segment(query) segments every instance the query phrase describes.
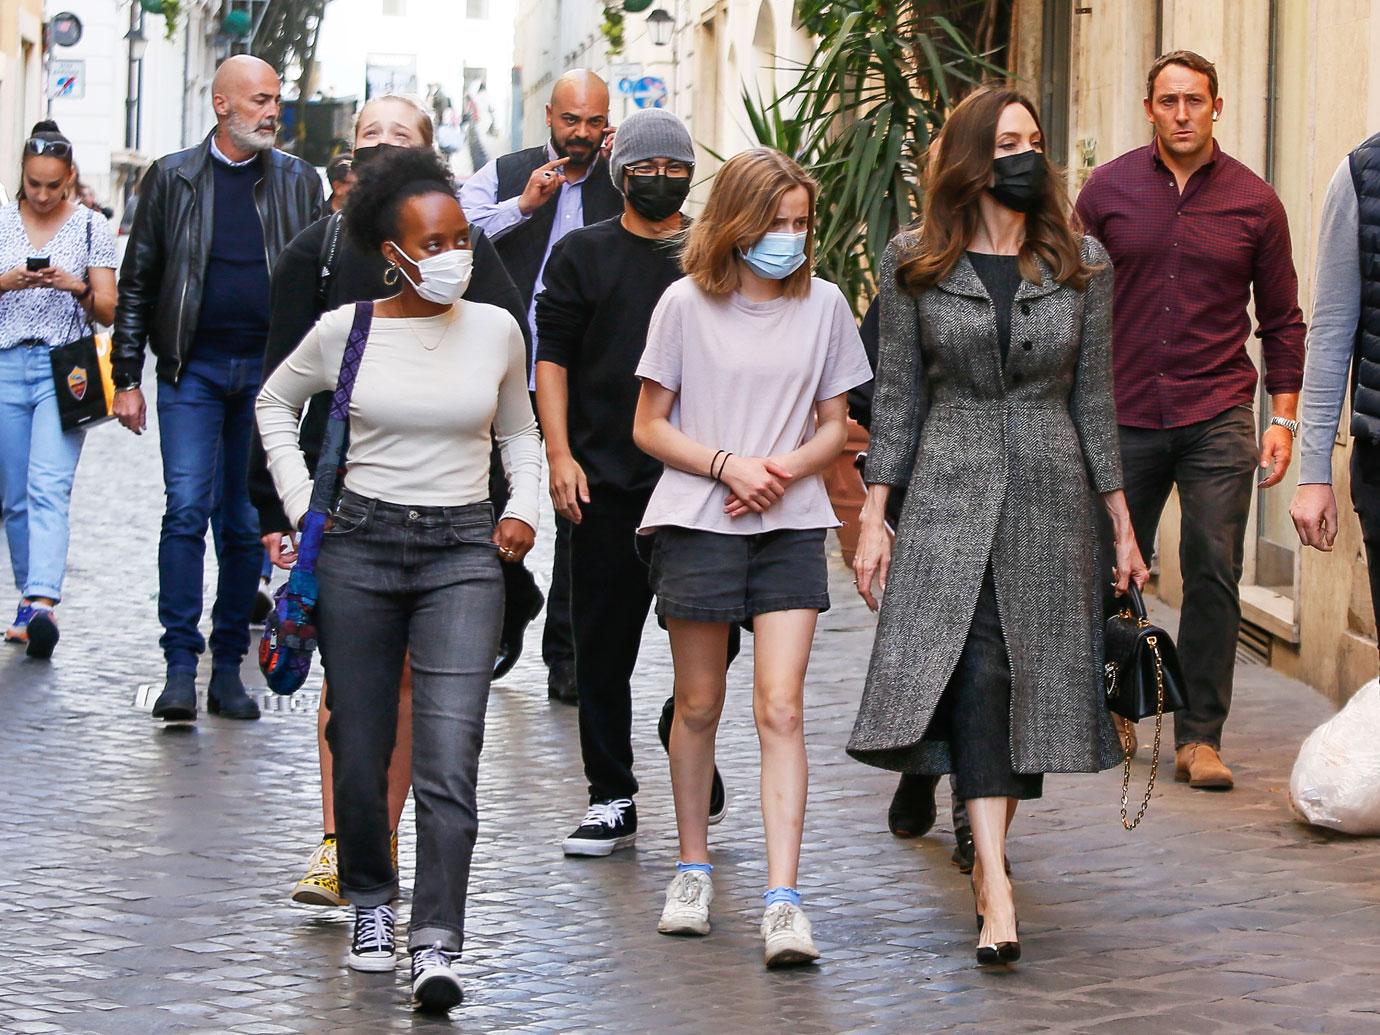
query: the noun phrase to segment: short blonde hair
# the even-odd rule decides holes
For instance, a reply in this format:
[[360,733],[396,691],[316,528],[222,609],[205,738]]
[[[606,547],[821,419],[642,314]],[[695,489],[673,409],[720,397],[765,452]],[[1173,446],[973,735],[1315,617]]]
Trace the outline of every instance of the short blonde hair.
[[716,297],[733,293],[740,285],[737,249],[760,240],[774,222],[782,198],[791,190],[803,187],[809,195],[809,214],[804,265],[783,280],[785,296],[796,298],[808,295],[812,271],[817,183],[797,163],[783,153],[769,148],[754,148],[732,157],[716,174],[705,208],[690,228],[682,260],[683,271],[705,292]]
[[417,118],[417,127],[425,147],[434,147],[434,126],[433,115],[423,101],[414,96],[406,94],[386,94],[370,98],[360,109],[355,118],[351,133],[352,142],[357,135],[359,123],[370,106],[386,102],[399,103],[413,110]]

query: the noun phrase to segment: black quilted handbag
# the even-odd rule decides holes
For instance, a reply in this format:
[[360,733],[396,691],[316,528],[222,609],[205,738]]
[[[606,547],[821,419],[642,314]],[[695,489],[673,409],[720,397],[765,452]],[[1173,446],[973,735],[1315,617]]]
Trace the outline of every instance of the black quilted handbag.
[[1127,817],[1132,753],[1125,753],[1121,810],[1121,820],[1126,830],[1133,830],[1141,822],[1148,807],[1159,766],[1163,716],[1186,707],[1183,676],[1175,646],[1169,634],[1149,622],[1140,590],[1132,582],[1128,591],[1128,604],[1107,620],[1105,631],[1105,674],[1107,706],[1111,712],[1133,722],[1153,716],[1156,722],[1150,778],[1140,807],[1133,821]]

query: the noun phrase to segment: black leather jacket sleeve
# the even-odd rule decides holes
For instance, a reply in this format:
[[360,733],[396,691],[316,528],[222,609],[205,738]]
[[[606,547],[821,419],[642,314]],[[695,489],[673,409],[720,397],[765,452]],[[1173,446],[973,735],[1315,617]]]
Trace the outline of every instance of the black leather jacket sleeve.
[[122,389],[140,386],[145,350],[156,313],[166,261],[166,245],[164,241],[167,173],[155,162],[143,177],[133,225],[119,274],[117,310],[113,333],[113,376],[116,387]]
[[[293,238],[276,262],[271,277],[270,329],[262,370],[263,383],[293,351],[322,315],[318,307],[319,258],[328,219],[320,219]],[[258,512],[262,533],[290,530],[291,524],[283,508],[267,466],[267,460],[256,426],[252,436],[248,470],[248,491],[251,502]],[[314,464],[316,449],[312,448],[307,459]]]

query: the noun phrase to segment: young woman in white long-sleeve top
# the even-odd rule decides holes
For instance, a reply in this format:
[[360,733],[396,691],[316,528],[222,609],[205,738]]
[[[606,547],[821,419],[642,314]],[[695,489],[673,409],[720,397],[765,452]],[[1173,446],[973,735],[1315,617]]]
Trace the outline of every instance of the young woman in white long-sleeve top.
[[[461,949],[467,881],[476,832],[475,787],[489,685],[499,641],[503,603],[500,559],[519,560],[533,544],[541,469],[540,444],[527,390],[523,336],[512,315],[499,307],[463,301],[471,264],[469,229],[447,171],[431,151],[403,150],[362,170],[346,208],[345,229],[364,250],[379,250],[398,273],[399,294],[377,303],[349,409],[350,436],[342,491],[316,564],[321,589],[316,619],[333,712],[326,732],[332,751],[341,891],[357,909],[349,966],[360,971],[394,969],[394,914],[397,880],[390,858],[386,785],[404,655],[410,654],[413,673],[413,782],[417,811],[417,868],[409,937],[415,1002],[422,1008],[447,1009],[462,999],[452,964]],[[308,508],[312,485],[298,442],[298,417],[311,395],[334,388],[355,310],[348,306],[327,314],[265,384],[256,413],[274,481],[290,520],[298,524]],[[496,437],[511,489],[511,502],[496,524],[488,496],[491,432]]]

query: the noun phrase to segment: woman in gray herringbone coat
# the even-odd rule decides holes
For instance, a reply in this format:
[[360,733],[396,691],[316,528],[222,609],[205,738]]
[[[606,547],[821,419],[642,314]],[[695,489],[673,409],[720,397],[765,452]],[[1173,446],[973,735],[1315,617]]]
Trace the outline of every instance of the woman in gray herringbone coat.
[[[1005,868],[1005,836],[1019,800],[1040,797],[1044,772],[1094,772],[1116,764],[1121,752],[1103,701],[1101,611],[1095,506],[1100,495],[1115,528],[1117,587],[1148,578],[1124,502],[1110,374],[1112,270],[1102,245],[1072,230],[1066,193],[1044,156],[1038,116],[1030,102],[1012,90],[975,92],[953,111],[933,152],[922,225],[893,239],[881,265],[882,331],[861,534],[855,568],[860,593],[875,610],[874,578],[884,595],[871,665],[849,752],[867,764],[914,774],[955,773],[957,795],[967,802],[977,851],[974,890],[980,926],[978,961],[1007,964],[1020,957],[1014,903]],[[908,485],[894,547],[883,517],[888,493]]]

